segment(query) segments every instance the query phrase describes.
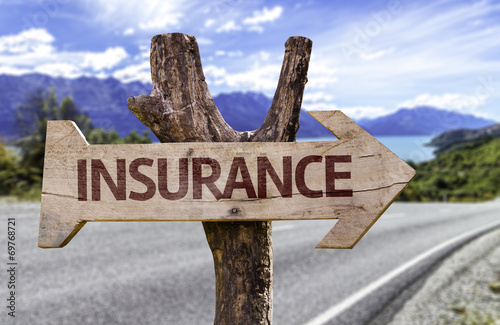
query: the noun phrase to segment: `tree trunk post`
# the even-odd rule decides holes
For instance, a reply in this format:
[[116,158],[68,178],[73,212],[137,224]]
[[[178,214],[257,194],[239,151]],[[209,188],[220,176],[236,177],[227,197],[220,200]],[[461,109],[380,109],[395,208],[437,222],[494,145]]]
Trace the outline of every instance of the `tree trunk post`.
[[[163,142],[294,142],[299,126],[300,112],[312,45],[312,41],[303,37],[290,37],[285,44],[285,54],[278,84],[271,107],[261,127],[255,131],[239,132],[234,130],[224,121],[209,92],[203,72],[197,42],[193,36],[179,33],[156,35],[151,42],[151,67],[153,87],[151,94],[131,97],[127,100],[128,108]],[[203,222],[207,240],[213,255],[216,281],[216,306],[215,325],[227,325],[272,324],[272,223],[268,221],[253,221],[251,222]]]

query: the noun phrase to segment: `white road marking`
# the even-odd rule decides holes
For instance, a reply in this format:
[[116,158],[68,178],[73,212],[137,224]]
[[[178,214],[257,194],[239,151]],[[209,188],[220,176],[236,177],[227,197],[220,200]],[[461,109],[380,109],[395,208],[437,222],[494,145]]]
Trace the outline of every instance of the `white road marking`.
[[494,221],[485,225],[477,227],[467,232],[457,236],[421,254],[382,277],[348,297],[338,304],[336,304],[306,323],[306,325],[323,325],[354,305],[381,287],[427,258],[445,248],[469,237],[473,237],[486,231],[500,226],[500,221]]

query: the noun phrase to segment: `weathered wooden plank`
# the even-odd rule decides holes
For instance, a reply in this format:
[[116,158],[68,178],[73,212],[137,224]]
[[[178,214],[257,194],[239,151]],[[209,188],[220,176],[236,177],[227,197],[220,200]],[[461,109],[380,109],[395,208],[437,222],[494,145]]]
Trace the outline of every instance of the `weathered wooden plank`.
[[[198,46],[194,36],[178,33],[156,35],[151,42],[151,68],[153,87],[151,94],[128,98],[127,102],[129,109],[164,142],[294,142],[299,125],[300,110],[312,46],[312,40],[298,36],[289,37],[285,43],[285,51],[280,76],[271,107],[261,127],[254,131],[238,132],[232,128],[225,122],[212,99],[203,72]],[[218,325],[255,324],[270,325],[272,321],[272,221],[213,222],[205,221],[203,225],[208,243],[213,255],[216,283],[216,312],[214,323]]]
[[67,243],[87,221],[233,221],[268,220],[341,219],[317,247],[324,248],[352,248],[412,179],[415,173],[413,169],[377,141],[340,111],[322,111],[310,113],[338,137],[339,141],[313,142],[201,142],[125,145],[88,145],[75,124],[70,121],[51,121],[48,126],[43,188],[39,247],[60,247]]

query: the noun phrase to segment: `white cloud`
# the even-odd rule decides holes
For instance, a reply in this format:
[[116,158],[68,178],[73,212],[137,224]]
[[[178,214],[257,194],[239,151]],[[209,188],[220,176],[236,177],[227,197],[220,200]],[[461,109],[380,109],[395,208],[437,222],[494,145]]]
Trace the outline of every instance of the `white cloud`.
[[0,66],[0,74],[4,74],[13,75],[17,76],[27,74],[31,72],[34,72],[30,69],[23,68],[4,66]]
[[388,114],[390,111],[380,106],[346,106],[338,107],[333,101],[334,97],[330,94],[322,92],[315,92],[311,93],[306,91],[304,94],[302,108],[308,111],[325,110],[340,110],[348,116],[353,119],[374,118]]
[[262,66],[250,70],[229,75],[226,78],[226,83],[227,85],[236,89],[241,88],[246,89],[250,89],[256,91],[274,91],[277,87],[281,65],[274,65],[271,64]]
[[[500,12],[500,6],[487,1],[477,2],[471,4],[440,1],[417,7],[404,7],[401,13],[392,16],[389,24],[373,37],[365,33],[365,39],[358,35],[360,30],[353,24],[344,24],[339,34],[346,36],[332,40],[332,33],[325,33],[323,39],[314,40],[313,54],[320,54],[324,61],[336,62],[339,67],[337,90],[343,100],[347,99],[356,104],[366,104],[357,99],[368,98],[378,98],[386,107],[391,107],[415,94],[424,93],[431,91],[439,93],[473,93],[477,76],[487,74],[498,70],[498,60],[488,59],[497,57],[500,46],[500,38],[492,36],[500,32],[500,24],[491,20],[489,24],[472,26],[468,23]],[[343,54],[341,45],[347,41],[357,48],[349,61]],[[365,15],[368,21],[375,20],[371,15]],[[309,79],[311,83],[315,80],[311,75]]]
[[248,31],[255,31],[259,33],[263,33],[264,29],[261,24],[274,21],[281,17],[283,10],[282,6],[277,6],[272,9],[265,7],[260,11],[254,11],[252,17],[245,18],[243,21],[243,24],[248,25]]
[[30,29],[15,35],[8,35],[0,37],[0,65],[4,66],[4,70],[35,72],[35,67],[50,63],[60,62],[56,60],[56,49],[52,44],[56,39],[44,29]]
[[124,82],[140,81],[144,83],[151,83],[151,73],[150,66],[149,62],[144,62],[137,64],[128,66],[122,69],[118,70],[113,73],[113,77],[114,77]]
[[325,72],[313,73],[309,73],[308,76],[308,81],[306,85],[307,89],[331,89],[333,88],[333,84],[338,82],[338,78],[336,74],[328,71],[323,71]]
[[333,103],[334,96],[330,94],[320,91],[314,91],[312,92],[307,90],[304,92],[303,99],[302,108],[309,111],[326,110],[334,110],[339,108]]
[[262,91],[268,93],[276,89],[281,66],[269,64],[261,66],[257,65],[250,69],[245,71],[230,73],[224,68],[220,68],[214,65],[209,65],[203,69],[207,78],[207,83],[217,85],[217,86],[222,85],[234,90],[243,90]]
[[394,48],[392,47],[390,48],[385,50],[381,50],[373,53],[362,52],[360,55],[361,58],[365,60],[373,60],[394,52]]
[[303,101],[304,105],[307,104],[312,104],[316,103],[329,102],[333,100],[333,96],[330,94],[319,91],[313,92],[309,92],[305,91],[303,98]]
[[[282,51],[269,44],[261,48],[267,51],[259,55],[259,48],[250,48],[261,36],[246,31],[260,32],[279,25],[283,32],[292,33],[293,23],[299,17],[310,20],[316,18],[318,23],[328,23],[328,18],[336,23],[329,28],[313,28],[307,31],[314,43],[303,103],[331,109],[334,101],[358,114],[381,111],[383,106],[394,110],[399,105],[409,106],[419,104],[454,107],[453,102],[475,102],[480,111],[488,109],[498,116],[500,86],[489,98],[474,98],[478,77],[492,74],[495,80],[500,79],[499,71],[500,25],[496,17],[500,12],[500,4],[494,1],[455,2],[451,1],[439,1],[424,3],[418,6],[404,6],[400,13],[392,15],[376,35],[367,32],[368,23],[377,22],[370,10],[378,13],[387,9],[385,2],[370,9],[347,7],[345,12],[334,11],[332,7],[303,5],[303,10],[293,10],[293,3],[290,12],[274,4],[260,5],[222,1],[223,7],[218,10],[203,11],[208,5],[200,1],[167,1],[153,0],[145,5],[139,0],[124,1],[116,0],[82,0],[77,7],[88,4],[88,12],[82,13],[82,20],[97,17],[88,24],[102,29],[102,35],[145,35],[140,44],[147,44],[153,34],[183,29],[198,33],[197,38],[203,54],[212,55],[212,63],[204,56],[204,63],[213,65],[209,73],[205,70],[208,81],[219,84],[216,91],[246,90],[262,90],[269,95],[275,89],[281,65]],[[76,40],[66,49],[50,32],[51,24],[46,28],[33,29],[14,35],[0,36],[0,72],[20,74],[42,69],[54,74],[64,74],[63,63],[68,75],[78,73],[103,76],[112,74],[125,80],[150,80],[150,73],[147,65],[150,46],[120,60],[112,60],[111,48],[102,47],[96,50],[67,50],[80,46]],[[249,42],[231,48],[219,44],[238,40],[227,40],[227,34],[215,34],[219,32],[244,33]],[[358,50],[349,63],[342,55],[338,45],[348,40]],[[368,38],[365,42],[357,36],[356,25]],[[262,71],[273,66],[272,77],[266,76]],[[335,99],[321,99],[319,94],[335,95]],[[144,32],[140,27],[162,29]],[[253,77],[263,78],[262,86],[259,80],[244,80]],[[215,54],[216,49],[225,49],[224,53]],[[240,49],[244,52],[242,56],[234,49]],[[133,37],[126,37],[127,42],[131,42]],[[233,55],[234,60],[226,59]]]
[[308,81],[306,85],[306,89],[318,90],[321,89],[332,89],[334,85],[339,79],[339,70],[333,65],[331,57],[323,57],[313,52],[311,56],[308,73]]
[[227,73],[226,69],[224,68],[220,68],[214,65],[209,65],[205,67],[204,68],[204,74],[214,82],[216,82],[216,80],[222,80],[226,77]]
[[251,25],[248,29],[248,31],[254,31],[259,33],[263,33],[264,32],[264,28],[262,26],[258,25]]
[[266,51],[259,51],[258,56],[259,54],[259,59],[263,61],[267,61],[270,57],[270,53]]
[[140,45],[138,46],[139,50],[139,54],[136,54],[133,59],[135,60],[133,61],[145,61],[149,60],[150,56],[150,47],[146,45]]
[[348,116],[353,119],[357,119],[368,118],[372,119],[378,117],[385,115],[386,115],[391,112],[387,110],[383,107],[375,106],[377,107],[367,106],[354,106],[352,107],[342,107],[340,110]]
[[209,28],[215,24],[216,22],[216,20],[214,19],[207,19],[205,22],[204,26],[207,28]]
[[197,37],[196,39],[198,44],[201,45],[209,45],[213,44],[213,40],[208,38],[202,37]]
[[122,30],[129,28],[136,28],[149,31],[154,30],[164,30],[168,27],[179,27],[181,20],[185,17],[185,13],[189,11],[194,4],[185,0],[168,1],[160,0],[152,0],[145,2],[141,0],[130,0],[126,1],[118,0],[93,0],[95,1],[86,0],[86,6],[87,12],[91,14],[93,18],[107,28],[119,28]]
[[224,32],[237,31],[242,29],[241,26],[237,25],[234,20],[230,20],[221,26],[216,29],[216,32],[219,33]]
[[217,50],[215,53],[216,56],[220,56],[237,57],[241,57],[243,56],[243,52],[239,50],[235,51],[231,51]]
[[99,53],[85,53],[83,62],[81,67],[88,67],[95,71],[100,71],[104,69],[109,69],[114,67],[118,64],[129,55],[127,53],[122,47],[113,47],[107,49],[103,52]]
[[404,107],[411,108],[419,106],[432,106],[438,108],[472,113],[477,107],[485,104],[485,98],[480,96],[468,95],[457,93],[447,93],[440,95],[432,95],[425,93],[426,94],[421,94],[412,99],[399,103],[397,107]]
[[43,74],[51,75],[51,76],[55,77],[76,78],[82,75],[82,71],[78,67],[73,64],[67,63],[49,63],[35,67],[35,72]]
[[[251,53],[244,53],[241,51],[228,51],[218,50],[213,57],[214,64],[209,64],[203,68],[210,88],[215,90],[215,93],[221,90],[226,91],[254,91],[261,92],[269,96],[273,95],[278,83],[281,70],[282,60],[283,56],[273,55],[266,51],[258,51]],[[224,60],[225,56],[231,56],[236,58],[232,60]]]
[[95,75],[96,73],[114,68],[129,56],[123,47],[112,47],[100,52],[78,51],[59,51],[53,44],[56,38],[45,29],[31,29],[15,35],[9,35],[0,37],[0,64],[2,73],[16,74],[17,75],[36,72],[58,77],[74,78],[83,75]]
[[39,28],[37,29],[30,29],[22,32],[16,35],[8,35],[0,37],[0,53],[8,53],[13,54],[31,52],[39,52],[47,53],[51,52],[53,48],[51,44],[55,41],[54,37],[44,29]]
[[133,35],[135,33],[135,29],[131,27],[130,27],[126,29],[125,29],[123,33],[123,35],[127,36],[129,35]]
[[[247,26],[246,29],[249,31],[255,31],[261,33],[265,30],[261,25],[265,23],[272,22],[279,18],[283,12],[283,8],[281,6],[277,6],[272,9],[269,9],[266,7],[259,11],[254,11],[252,16],[246,18],[241,21],[237,22],[233,19],[227,21],[214,30],[218,33],[234,31],[238,31],[243,29],[240,23]],[[204,22],[204,27],[209,28],[216,25],[216,19],[209,19]]]
[[[494,84],[499,79],[499,60],[500,38],[493,36],[500,33],[500,24],[492,18],[500,13],[500,5],[490,1],[469,3],[459,2],[439,1],[416,7],[405,7],[402,12],[393,16],[387,27],[382,29],[378,35],[356,43],[358,50],[349,62],[344,56],[339,45],[346,41],[351,41],[357,25],[363,27],[363,17],[359,17],[356,23],[341,20],[335,28],[316,35],[313,39],[314,43],[304,97],[305,105],[308,92],[322,91],[333,94],[336,102],[340,107],[351,108],[350,113],[361,116],[381,115],[385,112],[389,113],[402,106],[430,105],[476,115],[500,119],[498,108],[500,101],[500,83]],[[313,104],[328,109],[329,102],[317,102]],[[490,78],[490,74],[495,82],[482,82],[478,79]],[[365,13],[365,18],[369,21],[374,19],[369,13]],[[376,107],[376,110],[358,109],[364,107]],[[472,23],[481,18],[484,24]],[[385,9],[381,7],[376,12]],[[303,107],[310,109],[309,105]]]
[[338,110],[339,108],[333,103],[329,103],[323,102],[321,103],[303,103],[302,108],[303,109],[307,111],[315,111],[334,110]]
[[283,12],[283,8],[281,6],[277,6],[272,9],[267,9],[269,8],[265,7],[260,11],[254,11],[252,17],[247,18],[243,20],[243,24],[252,25],[258,25],[267,22],[271,22],[279,18]]
[[174,26],[174,27],[179,25],[180,18],[184,16],[183,15],[179,13],[171,13],[166,17],[154,17],[144,22],[140,22],[138,25],[140,29],[147,30],[158,30],[165,29],[170,26]]

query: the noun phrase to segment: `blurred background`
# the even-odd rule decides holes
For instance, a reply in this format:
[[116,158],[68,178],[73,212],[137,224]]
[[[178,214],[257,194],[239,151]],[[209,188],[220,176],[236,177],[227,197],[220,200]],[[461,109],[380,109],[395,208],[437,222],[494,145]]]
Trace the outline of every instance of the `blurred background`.
[[[253,1],[231,0],[122,1],[114,0],[77,1],[61,0],[0,0],[0,198],[2,218],[24,215],[26,222],[24,262],[34,277],[25,284],[25,320],[39,320],[40,324],[51,323],[51,316],[43,312],[42,301],[28,303],[27,292],[40,295],[52,285],[37,286],[37,264],[46,258],[36,247],[36,230],[41,189],[46,121],[53,119],[74,119],[91,144],[116,143],[150,143],[159,141],[126,107],[127,97],[150,93],[152,87],[149,62],[150,40],[156,34],[182,32],[196,37],[207,82],[214,100],[227,122],[238,131],[253,130],[260,126],[271,104],[280,73],[285,41],[291,36],[305,36],[314,41],[297,141],[336,139],[307,114],[308,110],[341,110],[417,170],[417,176],[399,198],[393,216],[438,220],[441,216],[450,217],[471,210],[461,219],[471,219],[478,211],[490,221],[498,219],[497,206],[500,184],[500,2],[491,0],[431,1],[393,0],[375,1]],[[68,322],[57,304],[50,311],[58,314],[56,323],[99,323],[103,319],[113,323],[140,323],[137,318],[111,320],[96,312]],[[302,324],[320,310],[308,312],[294,318],[284,310],[275,314],[278,323]],[[475,221],[443,237],[427,243],[430,247],[483,223]],[[460,307],[448,309],[453,321],[476,321]],[[479,311],[479,322],[500,321],[498,313]],[[86,302],[93,307],[112,305],[116,296],[109,292],[103,302]],[[424,251],[424,231],[419,241],[415,241],[415,256]],[[299,231],[298,226],[282,224],[281,232]],[[288,299],[281,292],[276,299],[277,308]],[[114,263],[107,274],[122,274]],[[203,256],[210,265],[210,253],[206,247]],[[411,258],[394,259],[394,267]],[[128,238],[136,238],[131,229],[127,228]],[[352,293],[365,285],[350,286]],[[196,314],[194,306],[185,318]],[[137,252],[139,246],[133,245],[128,250]],[[346,291],[335,299],[349,297]],[[441,221],[447,229],[450,220]],[[95,263],[96,270],[105,266]],[[207,286],[208,297],[213,287]]]
[[[487,178],[475,165],[498,160],[494,154],[482,155],[486,151],[497,152],[494,139],[500,132],[495,125],[500,119],[499,38],[499,3],[495,1],[318,1],[283,2],[227,0],[213,1],[88,1],[42,0],[35,1],[2,0],[0,15],[0,107],[0,135],[3,139],[2,164],[10,170],[20,161],[24,172],[15,176],[15,171],[3,172],[1,193],[36,197],[40,193],[26,188],[40,183],[42,147],[39,154],[31,151],[44,135],[43,120],[80,116],[79,125],[92,143],[114,142],[136,130],[127,141],[146,141],[144,131],[148,131],[126,107],[126,98],[149,92],[152,88],[149,61],[150,40],[155,34],[180,31],[197,37],[207,82],[215,101],[228,123],[238,130],[253,130],[260,126],[270,105],[279,76],[286,38],[294,35],[305,36],[313,40],[313,50],[303,102],[299,140],[333,136],[320,126],[304,111],[340,109],[402,158],[417,163],[438,157],[440,164],[464,159],[456,149],[477,150],[474,161],[454,164],[453,177],[443,174],[431,163],[418,164],[419,176],[402,198],[409,200],[481,200],[495,198],[500,174],[491,169]],[[22,190],[16,192],[14,179],[23,179]],[[441,134],[458,129],[470,129],[465,131]],[[30,143],[30,137],[37,132],[36,139]],[[36,180],[30,178],[36,168]],[[158,140],[148,132],[152,141]],[[115,130],[117,134],[103,134]]]

